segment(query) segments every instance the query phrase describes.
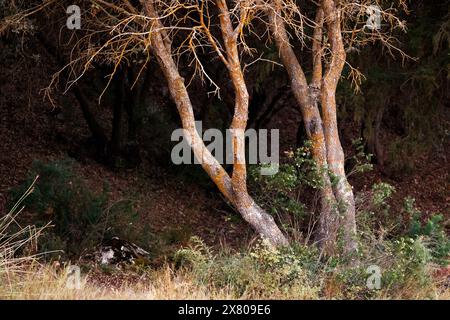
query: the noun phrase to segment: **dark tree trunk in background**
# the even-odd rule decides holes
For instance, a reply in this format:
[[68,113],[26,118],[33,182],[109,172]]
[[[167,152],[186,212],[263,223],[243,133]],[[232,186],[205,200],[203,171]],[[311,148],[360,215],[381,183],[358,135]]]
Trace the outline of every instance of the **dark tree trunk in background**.
[[129,102],[125,102],[126,78],[125,71],[121,70],[115,75],[117,83],[117,89],[114,102],[113,103],[113,113],[112,128],[111,137],[109,145],[108,156],[108,160],[113,166],[117,166],[121,151],[122,131],[123,126],[122,122],[123,114],[124,104]]
[[[98,149],[103,153],[108,143],[108,139],[102,126],[100,125],[91,109],[91,103],[80,88],[79,84],[75,84],[72,88],[72,91],[80,106],[83,116],[90,131],[95,144]],[[43,45],[46,50],[56,61],[57,65],[62,69],[66,64],[61,56],[60,51],[58,47],[53,45],[42,33],[37,33],[37,38]],[[61,76],[67,83],[67,76],[66,72],[62,72]]]
[[83,114],[85,120],[88,126],[95,144],[98,148],[104,150],[108,142],[108,140],[105,134],[104,130],[100,125],[91,111],[89,102],[83,93],[81,89],[77,86],[73,87],[73,92],[78,101]]

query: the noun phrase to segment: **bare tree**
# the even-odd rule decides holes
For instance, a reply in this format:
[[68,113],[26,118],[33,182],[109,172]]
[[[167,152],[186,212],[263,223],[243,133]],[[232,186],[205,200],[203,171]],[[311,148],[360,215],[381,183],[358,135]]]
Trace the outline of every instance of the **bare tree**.
[[[244,132],[247,124],[249,98],[242,70],[237,43],[240,33],[241,23],[235,28],[231,24],[230,12],[224,0],[217,0],[216,4],[220,14],[220,26],[226,53],[222,54],[218,44],[203,20],[203,2],[198,6],[195,2],[191,2],[191,8],[195,8],[201,14],[200,23],[200,31],[204,33],[212,46],[216,49],[221,59],[228,69],[235,91],[235,109],[231,127],[232,131],[233,155],[234,160],[231,178],[206,147],[196,130],[192,104],[184,80],[180,75],[169,46],[167,36],[162,30],[165,29],[156,10],[154,1],[142,1],[146,15],[153,20],[153,30],[151,34],[150,45],[166,78],[173,99],[177,105],[178,109],[188,141],[193,150],[196,157],[201,160],[202,166],[224,195],[236,208],[247,222],[264,238],[274,245],[284,245],[288,243],[286,238],[276,224],[273,218],[257,205],[248,193],[246,179],[245,148]],[[169,9],[174,10],[188,4],[177,3]]]
[[[376,30],[367,30],[365,13],[371,8],[369,1],[341,1],[331,0],[311,1],[315,7],[315,20],[308,19],[307,14],[292,0],[272,0],[262,4],[267,12],[269,28],[278,48],[281,59],[290,77],[292,89],[302,114],[308,138],[312,141],[312,152],[317,164],[322,170],[321,210],[316,238],[320,246],[329,254],[335,252],[339,233],[343,234],[344,251],[351,252],[357,249],[354,193],[345,173],[344,164],[345,158],[338,132],[336,97],[336,90],[346,62],[346,44],[348,49],[358,48],[367,43],[380,40],[390,52],[397,51],[404,55],[396,46],[395,38],[389,35],[395,25],[404,29],[402,22],[390,10],[382,11],[379,7],[379,17],[389,22],[392,27],[386,32]],[[312,56],[312,75],[309,83],[291,42],[291,38],[301,40],[301,45],[305,45],[305,38],[309,38]],[[358,71],[351,68],[356,86],[361,77]],[[304,26],[311,26],[314,31],[308,36]],[[290,37],[289,30],[294,31],[295,37]],[[404,1],[399,1],[400,6],[404,6]],[[344,25],[350,30],[342,30]],[[345,33],[350,36],[344,38]]]

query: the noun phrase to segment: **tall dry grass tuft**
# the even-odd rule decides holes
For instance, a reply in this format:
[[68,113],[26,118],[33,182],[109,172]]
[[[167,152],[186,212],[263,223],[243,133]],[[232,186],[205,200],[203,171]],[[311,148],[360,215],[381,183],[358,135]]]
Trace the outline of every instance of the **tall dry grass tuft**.
[[38,175],[26,191],[10,210],[7,214],[0,218],[0,282],[8,282],[12,275],[23,274],[29,270],[29,266],[38,263],[37,258],[43,253],[36,253],[36,246],[38,237],[47,226],[39,228],[29,225],[23,227],[16,219],[19,214],[23,211],[24,207],[21,203],[33,192],[34,186],[38,179]]
[[33,192],[35,183],[38,179],[38,175],[31,185],[6,215],[0,218],[0,276],[5,272],[20,271],[22,264],[32,262],[38,255],[23,255],[17,256],[17,253],[35,252],[37,239],[46,226],[39,228],[29,225],[24,227],[19,223],[17,222],[16,218],[23,210],[25,206],[21,206],[24,200]]

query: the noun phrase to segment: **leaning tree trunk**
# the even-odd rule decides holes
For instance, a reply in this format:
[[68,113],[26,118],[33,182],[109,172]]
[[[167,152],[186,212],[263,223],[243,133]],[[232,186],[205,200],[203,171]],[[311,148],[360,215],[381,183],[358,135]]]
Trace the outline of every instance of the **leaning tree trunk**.
[[[195,120],[192,105],[183,79],[179,74],[177,66],[160,30],[163,30],[163,26],[159,20],[152,1],[142,1],[147,15],[153,20],[153,30],[151,38],[151,47],[166,78],[171,95],[177,106],[181,119],[186,138],[195,155],[200,162],[203,168],[224,195],[236,208],[247,222],[265,239],[274,246],[287,245],[288,241],[276,224],[273,218],[258,206],[248,194],[246,189],[245,176],[245,164],[239,163],[242,159],[242,152],[236,152],[239,161],[234,164],[233,178],[231,178],[206,147],[195,127]],[[238,123],[235,128],[240,129],[245,122],[239,123],[244,115],[240,114],[236,117]],[[238,139],[234,146],[241,150],[243,142]]]
[[[238,47],[238,33],[233,27],[228,9],[225,0],[217,0],[217,5],[220,12],[220,24],[225,46],[227,58],[227,66],[233,85],[235,93],[235,105],[234,114],[231,125],[233,160],[233,172],[231,181],[235,199],[235,204],[246,220],[254,225],[266,224],[274,219],[256,205],[248,193],[246,179],[247,178],[245,152],[245,131],[248,119],[249,96],[242,69],[240,62]],[[259,221],[253,218],[256,214],[266,221]]]

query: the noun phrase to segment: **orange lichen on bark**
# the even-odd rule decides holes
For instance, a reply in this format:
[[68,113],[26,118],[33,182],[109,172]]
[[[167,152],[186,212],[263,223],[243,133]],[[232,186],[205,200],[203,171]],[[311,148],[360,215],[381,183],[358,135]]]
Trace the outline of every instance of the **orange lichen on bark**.
[[[317,238],[321,243],[322,248],[328,253],[332,253],[336,245],[338,230],[341,222],[336,211],[338,202],[346,204],[347,208],[344,214],[344,231],[346,243],[346,248],[350,251],[354,249],[354,206],[353,193],[345,177],[344,162],[344,155],[338,134],[335,93],[346,59],[340,26],[340,15],[335,0],[322,0],[317,7],[315,23],[312,39],[313,70],[311,84],[309,85],[301,66],[290,43],[283,16],[283,10],[284,0],[272,0],[272,7],[267,11],[271,30],[279,51],[280,56],[290,78],[292,90],[300,108],[308,137],[312,142],[312,151],[313,157],[322,171],[323,185],[321,197],[321,211],[317,234]],[[323,54],[324,40],[323,33],[324,25],[326,23],[331,53],[331,62],[327,65],[323,75]],[[337,187],[333,190],[328,169],[339,178]],[[322,114],[318,109],[321,102]]]
[[225,1],[218,0],[217,5],[221,12],[220,18],[223,37],[226,44],[227,57],[222,57],[230,73],[236,93],[235,112],[232,123],[232,129],[237,130],[237,134],[233,136],[234,163],[233,168],[233,174],[231,178],[206,147],[195,127],[195,120],[192,105],[183,79],[180,75],[169,48],[165,45],[161,30],[165,30],[154,7],[154,1],[142,1],[147,15],[154,20],[154,27],[151,33],[151,47],[167,80],[170,92],[175,102],[182,121],[183,127],[190,137],[188,141],[197,159],[201,159],[201,165],[219,189],[236,208],[247,222],[265,239],[273,246],[287,245],[288,241],[276,224],[273,218],[258,206],[248,194],[246,182],[245,147],[245,137],[243,133],[246,127],[248,112],[248,94],[240,64],[237,42],[238,31],[233,30],[230,17]]

